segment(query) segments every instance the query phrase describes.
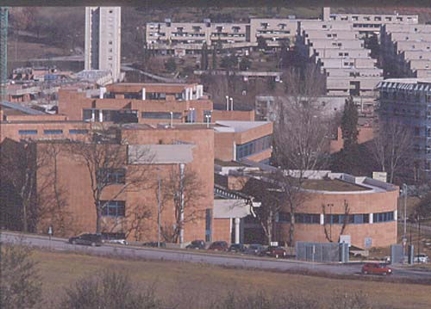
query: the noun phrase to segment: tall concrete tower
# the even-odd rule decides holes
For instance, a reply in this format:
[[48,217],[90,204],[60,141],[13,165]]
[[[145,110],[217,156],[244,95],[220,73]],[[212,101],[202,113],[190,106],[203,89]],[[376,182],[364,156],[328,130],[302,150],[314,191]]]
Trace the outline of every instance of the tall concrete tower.
[[120,71],[121,59],[121,7],[86,7],[85,32],[85,70],[100,70],[111,71],[114,82],[120,81],[121,75]]

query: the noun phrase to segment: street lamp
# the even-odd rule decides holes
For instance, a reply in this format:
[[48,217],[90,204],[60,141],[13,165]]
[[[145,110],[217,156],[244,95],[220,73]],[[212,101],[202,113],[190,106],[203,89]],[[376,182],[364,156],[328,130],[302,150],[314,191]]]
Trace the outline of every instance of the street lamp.
[[404,208],[403,229],[403,247],[405,247],[406,241],[407,240],[406,237],[407,233],[406,232],[407,212],[406,207],[407,209],[407,192],[408,188],[406,184],[403,184],[402,187],[402,189],[404,197]]
[[158,230],[158,248],[160,248],[161,230],[161,181],[160,174],[160,170],[157,166],[158,189],[158,193],[157,195],[158,203],[157,208],[158,206],[158,214],[157,218]]
[[209,128],[209,127],[211,116],[210,114],[206,114],[205,116],[207,125],[207,128]]
[[332,224],[333,220],[332,215],[332,207],[335,205],[331,203],[326,205],[329,207],[330,213],[329,220],[330,226],[329,237],[331,243],[332,241]]
[[170,111],[170,126],[172,129],[173,125],[173,113],[174,112]]

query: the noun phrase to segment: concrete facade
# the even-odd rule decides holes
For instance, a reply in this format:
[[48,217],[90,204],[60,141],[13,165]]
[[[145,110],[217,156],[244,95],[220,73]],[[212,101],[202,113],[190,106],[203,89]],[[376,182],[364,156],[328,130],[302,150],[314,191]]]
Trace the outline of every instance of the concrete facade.
[[101,70],[111,72],[113,81],[117,82],[121,80],[121,7],[86,7],[85,10],[85,70]]
[[413,137],[413,150],[411,153],[411,161],[415,162],[415,165],[418,169],[418,173],[423,175],[426,179],[431,179],[431,79],[405,78],[398,79],[388,79],[380,83],[377,88],[379,92],[378,102],[379,106],[379,115],[382,121],[394,121],[399,122],[406,126],[410,131]]

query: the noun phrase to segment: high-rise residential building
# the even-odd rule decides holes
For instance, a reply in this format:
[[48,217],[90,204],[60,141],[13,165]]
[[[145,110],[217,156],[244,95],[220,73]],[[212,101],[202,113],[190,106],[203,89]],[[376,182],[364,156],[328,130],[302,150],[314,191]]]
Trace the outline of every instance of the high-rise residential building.
[[85,40],[85,70],[96,70],[111,71],[114,83],[121,80],[120,66],[121,58],[121,7],[86,7]]

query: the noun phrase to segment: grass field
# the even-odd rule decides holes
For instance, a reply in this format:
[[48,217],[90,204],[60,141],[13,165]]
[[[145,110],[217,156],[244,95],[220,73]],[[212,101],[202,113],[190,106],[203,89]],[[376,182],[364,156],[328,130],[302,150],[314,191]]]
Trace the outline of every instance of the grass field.
[[32,256],[37,262],[43,284],[43,295],[50,307],[54,307],[64,294],[64,289],[84,277],[106,269],[116,270],[127,273],[130,277],[137,289],[144,289],[149,285],[155,285],[157,297],[168,303],[174,303],[180,308],[205,308],[208,301],[227,296],[229,292],[236,292],[247,295],[262,292],[268,295],[277,297],[293,295],[318,300],[324,309],[334,293],[360,293],[364,295],[373,308],[428,308],[431,301],[430,285],[389,282],[390,278],[375,278],[368,277],[360,279],[335,279],[295,274],[258,271],[253,270],[231,269],[206,265],[157,261],[127,260],[97,257],[72,253],[66,253],[34,251]]

